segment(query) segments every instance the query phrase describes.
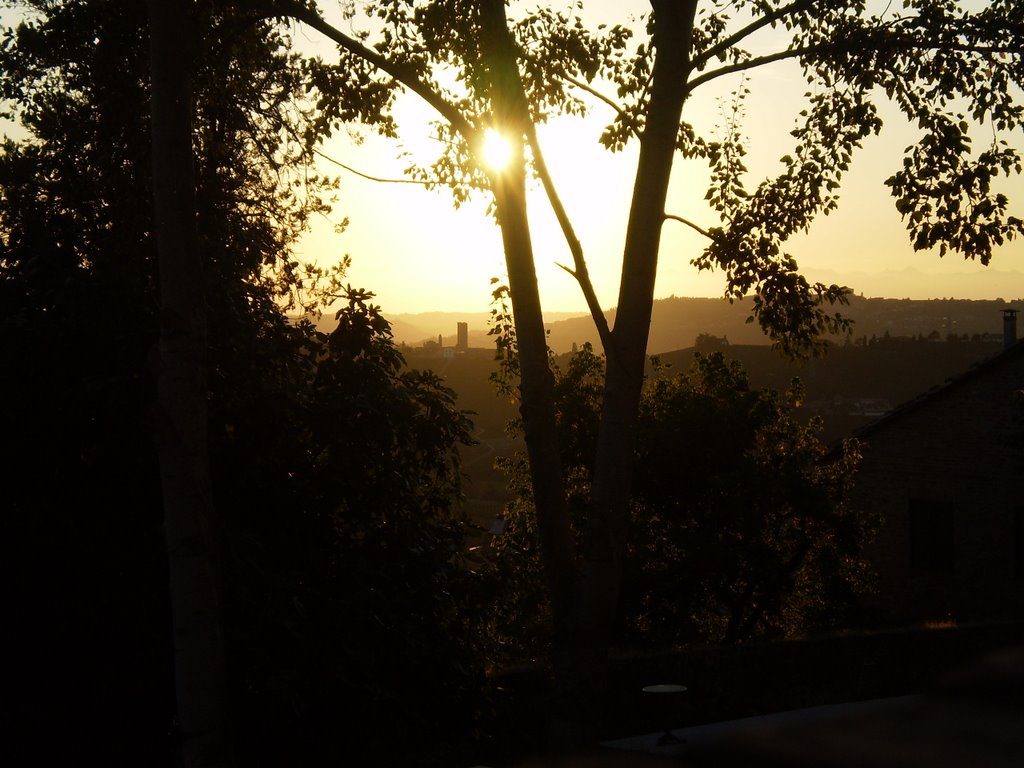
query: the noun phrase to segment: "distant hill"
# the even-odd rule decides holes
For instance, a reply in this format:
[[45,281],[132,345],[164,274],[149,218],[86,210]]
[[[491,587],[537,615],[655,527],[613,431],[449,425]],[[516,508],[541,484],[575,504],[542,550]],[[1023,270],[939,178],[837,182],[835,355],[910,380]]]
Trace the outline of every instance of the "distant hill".
[[[458,322],[466,322],[469,326],[469,347],[491,347],[493,343],[488,336],[490,315],[487,313],[434,311],[422,313],[384,313],[392,327],[392,332],[396,343],[412,346],[421,346],[426,341],[436,341],[440,334],[444,345],[451,346],[455,344]],[[559,321],[579,316],[576,312],[554,312],[545,314],[549,321]],[[325,315],[318,324],[321,330],[329,331],[335,326],[333,316]]]
[[[798,414],[806,418],[816,414],[824,420],[823,441],[827,443],[846,437],[890,409],[968,370],[971,366],[1001,351],[1002,343],[991,338],[953,341],[887,336],[833,346],[825,357],[800,364],[785,360],[766,345],[730,345],[717,347],[727,358],[741,361],[753,386],[786,390],[797,376],[805,387],[806,399]],[[458,395],[457,406],[472,413],[478,444],[463,450],[467,506],[474,519],[486,528],[499,513],[507,495],[504,477],[493,468],[494,458],[522,447],[520,440],[510,439],[503,426],[518,413],[514,404],[496,395],[488,379],[496,364],[485,349],[443,358],[441,353],[411,350],[407,356],[409,367],[434,370]],[[689,370],[695,352],[693,346],[659,355],[662,365],[670,366],[669,374]],[[870,322],[887,322],[884,304],[870,304],[868,308],[882,312],[879,318],[868,312]]]
[[[1015,308],[1021,311],[1019,336],[1024,336],[1024,298],[1008,301],[1002,300],[939,299],[919,300],[852,296],[848,307],[839,308],[855,322],[852,339],[867,341],[874,336],[914,337],[934,335],[943,340],[951,336],[1002,335],[1002,309]],[[731,345],[769,345],[770,341],[755,322],[746,323],[752,312],[752,300],[748,298],[730,303],[724,299],[673,297],[655,300],[648,349],[649,354],[661,354],[693,346],[699,335],[706,334],[727,339]],[[416,348],[441,336],[443,346],[454,346],[458,321],[469,325],[469,346],[477,348],[492,347],[494,342],[487,335],[489,317],[488,313],[459,313],[438,311],[418,314],[387,314],[396,342]],[[565,353],[587,341],[598,346],[598,336],[590,316],[567,312],[546,313],[550,347],[557,354]],[[326,315],[317,325],[328,332],[334,325],[333,316]],[[1024,291],[1024,284],[1006,285],[1007,293]],[[609,322],[614,322],[615,309],[608,311]],[[838,344],[845,339],[835,338]]]
[[[855,322],[852,338],[869,340],[873,336],[928,336],[934,332],[944,339],[951,335],[1002,334],[1002,310],[1013,307],[1024,311],[1024,301],[938,299],[926,300],[866,298],[855,296],[842,311]],[[752,312],[752,300],[748,298],[731,303],[722,299],[674,297],[655,301],[648,347],[649,354],[659,354],[693,346],[698,335],[705,334],[727,338],[731,345],[767,345],[771,342],[761,331],[756,322],[746,323]],[[569,351],[574,343],[590,342],[596,346],[599,338],[589,317],[576,317],[550,323],[549,345],[557,354]],[[613,310],[608,313],[611,322],[615,316]]]
[[[976,299],[995,297],[1010,299],[1024,295],[1024,271],[999,269],[991,267],[947,273],[938,273],[911,267],[870,272],[843,271],[815,268],[813,275],[813,280],[850,286],[858,295],[894,298],[920,296],[925,285],[930,296],[954,296]],[[1007,264],[1007,260],[1000,259],[999,264]]]

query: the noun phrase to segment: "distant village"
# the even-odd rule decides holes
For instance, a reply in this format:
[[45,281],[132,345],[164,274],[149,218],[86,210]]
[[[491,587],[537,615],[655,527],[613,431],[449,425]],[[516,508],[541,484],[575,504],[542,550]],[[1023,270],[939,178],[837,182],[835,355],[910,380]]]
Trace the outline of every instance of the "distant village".
[[458,357],[470,357],[474,359],[491,360],[494,356],[494,350],[493,345],[485,347],[469,347],[469,327],[467,322],[458,321],[456,325],[455,344],[446,344],[443,334],[439,333],[436,339],[428,339],[417,345],[400,342],[399,348],[409,361],[437,359],[448,360]]
[[[730,344],[726,337],[702,333],[694,346],[660,356],[662,363],[686,371],[695,351],[720,351],[744,364],[754,386],[787,387],[795,374],[801,378],[809,395],[799,412],[824,418],[826,445],[856,435],[861,441],[863,455],[854,490],[855,503],[883,512],[885,523],[869,553],[881,587],[864,606],[877,621],[889,625],[946,620],[954,622],[1007,621],[1024,612],[1024,511],[1019,490],[1024,482],[1024,343],[1018,336],[1018,308],[1003,306],[999,312],[987,311],[990,331],[948,324],[949,332],[863,334],[833,348],[827,356],[795,368],[764,345]],[[502,422],[513,410],[490,391],[486,378],[493,365],[493,348],[469,349],[467,324],[459,322],[454,346],[440,338],[404,348],[412,364],[431,359],[446,362],[435,369],[459,395],[459,406],[473,411],[479,443],[466,451],[467,509],[488,536],[501,535],[504,479],[492,470],[493,456],[514,450],[518,444],[503,433]]]
[[[943,341],[1001,342],[1000,317],[1004,310],[1024,307],[1024,300],[886,299],[851,296],[849,306],[836,308],[855,322],[852,335],[831,337],[830,341],[837,345],[867,345],[900,341]],[[719,298],[670,297],[655,301],[648,347],[649,354],[663,354],[695,346],[698,338],[734,346],[771,344],[756,323],[746,322],[752,313],[752,304],[749,298],[730,303]],[[488,335],[489,317],[487,313],[439,312],[416,314],[386,313],[396,341],[406,353],[421,356],[452,356],[477,348],[493,349],[493,339]],[[576,313],[547,313],[548,344],[555,354],[563,354],[586,342],[600,347],[596,329],[589,315]],[[332,318],[326,315],[319,324],[325,332],[330,332]],[[609,322],[614,322],[615,309],[606,311]]]

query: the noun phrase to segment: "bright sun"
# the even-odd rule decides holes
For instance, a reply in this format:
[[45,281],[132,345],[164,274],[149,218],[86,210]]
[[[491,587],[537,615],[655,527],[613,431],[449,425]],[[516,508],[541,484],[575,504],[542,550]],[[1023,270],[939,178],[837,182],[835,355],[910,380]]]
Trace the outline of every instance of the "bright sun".
[[491,127],[485,130],[482,148],[482,158],[485,165],[492,171],[501,171],[506,168],[511,159],[512,149],[507,139],[499,132]]

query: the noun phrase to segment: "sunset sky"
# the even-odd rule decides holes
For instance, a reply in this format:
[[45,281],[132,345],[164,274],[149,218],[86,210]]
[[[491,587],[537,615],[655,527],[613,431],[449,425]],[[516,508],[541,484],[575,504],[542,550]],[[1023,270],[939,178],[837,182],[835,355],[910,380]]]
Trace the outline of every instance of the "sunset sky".
[[[349,217],[351,224],[343,234],[335,234],[330,223],[321,220],[299,246],[303,257],[326,261],[347,253],[352,256],[351,282],[374,291],[387,312],[416,312],[434,310],[487,311],[491,276],[505,276],[499,232],[487,215],[483,198],[454,211],[447,191],[427,192],[416,186],[374,183],[334,167],[343,178],[335,218]],[[840,210],[817,220],[810,233],[787,244],[809,279],[847,284],[859,294],[920,298],[954,295],[961,298],[1024,297],[1024,242],[1018,240],[996,252],[987,281],[969,278],[985,269],[956,255],[914,252],[883,181],[900,166],[903,150],[917,135],[896,110],[884,111],[885,128],[856,155],[842,187]],[[614,156],[596,142],[612,111],[598,104],[587,119],[563,118],[541,128],[540,137],[551,171],[582,242],[601,304],[611,308],[617,301],[618,275],[636,157],[636,145]],[[745,129],[750,141],[748,189],[779,170],[778,159],[792,150],[790,135],[807,89],[796,64],[778,64],[750,76]],[[399,116],[402,142],[396,143],[368,136],[360,147],[343,136],[332,139],[325,152],[368,175],[401,179],[407,162],[397,156],[404,150],[426,161],[431,158],[430,109],[412,95],[402,100]],[[555,265],[572,260],[538,185],[530,200],[542,297],[548,310],[585,311],[585,304],[573,279]],[[721,296],[722,279],[714,273],[699,273],[688,263],[703,247],[703,237],[670,220],[664,230],[656,296]],[[718,222],[703,201],[708,172],[700,162],[679,160],[675,163],[668,210],[710,227]],[[738,75],[715,89],[699,90],[685,108],[683,116],[699,128],[714,129],[718,116],[716,100],[739,83]],[[585,2],[587,22],[623,22],[648,7],[643,0]],[[296,30],[295,39],[302,48],[329,57],[333,48],[312,31]],[[1024,216],[1024,180],[1017,176],[1003,183],[1017,216]],[[777,49],[781,32],[767,30],[749,46],[764,51]],[[550,3],[569,10],[570,2]]]
[[[328,265],[348,253],[352,258],[351,283],[374,291],[386,312],[488,311],[492,277],[505,278],[500,238],[482,195],[455,211],[448,191],[427,191],[416,185],[373,182],[324,162],[323,171],[342,177],[338,201],[330,219],[315,219],[312,231],[298,243],[298,257]],[[1024,298],[1024,241],[1017,240],[998,251],[987,269],[951,253],[941,260],[936,252],[914,252],[883,181],[900,166],[903,148],[915,140],[917,132],[883,102],[884,129],[855,156],[842,188],[840,210],[816,221],[810,233],[786,244],[810,280],[842,283],[867,296],[989,298]],[[556,184],[582,242],[601,305],[609,309],[617,302],[618,277],[636,158],[635,142],[619,155],[607,152],[596,141],[611,116],[610,108],[596,103],[589,117],[557,119],[540,128],[540,139]],[[747,188],[779,171],[778,158],[792,151],[792,131],[807,88],[796,64],[782,63],[749,74],[745,129],[749,142]],[[328,141],[324,154],[374,177],[402,179],[408,161],[400,156],[404,151],[426,164],[436,157],[439,144],[430,139],[432,110],[412,95],[401,98],[398,113],[401,141],[394,142],[362,131],[358,142],[343,132]],[[541,295],[548,311],[585,311],[585,304],[575,281],[556,265],[572,261],[538,183],[530,199]],[[703,237],[670,220],[664,227],[656,296],[721,296],[723,281],[716,273],[699,273],[689,263],[704,247]],[[676,159],[667,210],[708,227],[719,223],[703,201],[708,171],[702,162]],[[738,75],[698,91],[685,108],[683,117],[711,135],[718,121],[718,101],[740,83]],[[587,23],[626,23],[649,6],[644,0],[587,0],[584,13]],[[296,26],[293,41],[302,52],[333,59],[336,49],[316,32]],[[1001,179],[1016,215],[1024,218],[1024,178]],[[756,53],[780,48],[785,32],[767,29],[747,43]],[[329,20],[347,30],[334,0],[319,4]],[[338,235],[333,226],[347,216],[351,225]],[[571,10],[573,3],[561,0],[548,5]],[[976,132],[978,149],[987,142],[983,129]],[[6,10],[0,23],[11,23],[14,15]],[[516,3],[512,9],[528,8],[535,3]]]

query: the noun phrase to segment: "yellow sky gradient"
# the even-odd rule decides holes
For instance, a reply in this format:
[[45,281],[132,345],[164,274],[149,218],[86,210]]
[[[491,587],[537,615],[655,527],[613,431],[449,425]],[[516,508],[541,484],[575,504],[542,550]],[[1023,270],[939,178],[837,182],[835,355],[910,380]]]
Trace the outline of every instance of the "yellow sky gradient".
[[[317,220],[296,248],[299,258],[330,264],[348,253],[353,259],[348,278],[354,285],[374,291],[386,312],[465,311],[488,312],[492,277],[505,277],[500,237],[482,195],[455,211],[447,191],[428,191],[411,184],[385,184],[367,180],[322,161],[323,171],[342,176],[338,202],[330,218]],[[1002,277],[997,286],[970,279],[969,275],[987,270],[952,253],[941,260],[936,252],[914,252],[883,180],[899,167],[903,148],[915,140],[916,132],[893,108],[883,112],[886,127],[855,156],[843,185],[839,211],[817,220],[808,235],[793,239],[787,246],[811,281],[838,282],[868,296],[988,298],[1024,298],[1024,240],[1006,245],[995,254],[990,269]],[[540,139],[554,179],[584,247],[599,300],[606,309],[616,305],[621,256],[636,159],[636,143],[620,154],[610,154],[596,142],[612,111],[598,103],[586,119],[562,118],[540,127]],[[779,171],[778,158],[792,151],[791,131],[807,88],[796,65],[783,63],[751,73],[744,128],[749,139],[748,188]],[[426,165],[439,151],[428,124],[435,114],[416,96],[404,96],[399,105],[400,142],[369,135],[356,142],[343,132],[327,142],[325,154],[375,177],[402,179],[407,162],[398,156],[406,150]],[[587,311],[577,284],[558,265],[572,260],[538,183],[530,198],[539,282],[548,311]],[[721,296],[723,281],[719,274],[698,272],[689,263],[704,245],[702,236],[670,220],[664,226],[656,296]],[[676,159],[666,212],[682,215],[706,227],[719,223],[703,201],[708,170],[701,162]],[[718,123],[718,100],[739,84],[738,76],[698,91],[684,109],[684,118],[708,132]],[[624,22],[649,7],[645,0],[586,0],[583,13],[589,24]],[[293,34],[298,49],[332,60],[336,49],[316,32],[296,27]],[[1024,178],[1002,180],[1015,214],[1024,219]],[[779,48],[782,30],[766,30],[748,42],[755,51],[765,52]],[[334,0],[322,0],[321,7],[328,19],[347,30]],[[351,225],[339,235],[333,225],[347,216]],[[548,4],[570,11],[574,3],[563,0]],[[11,11],[4,11],[0,22],[11,23]],[[892,270],[902,273],[898,283],[889,276]],[[1024,136],[1016,135],[1017,146],[1024,147]],[[979,149],[986,135],[978,131]],[[532,6],[514,2],[513,9]]]
[[[319,222],[299,246],[302,256],[325,262],[348,253],[353,258],[350,281],[375,292],[385,311],[396,313],[438,310],[486,312],[490,297],[490,278],[505,276],[500,237],[482,197],[455,211],[446,191],[427,192],[417,186],[376,183],[334,168],[343,178],[335,218],[349,217],[351,224],[343,234],[334,234],[330,222]],[[888,295],[885,271],[910,269],[920,273],[891,286],[893,297],[995,298],[989,285],[979,293],[968,278],[955,283],[963,288],[952,293],[949,278],[985,270],[952,253],[941,260],[936,252],[914,252],[883,180],[900,167],[902,151],[917,135],[894,108],[883,112],[886,127],[855,156],[841,191],[840,210],[817,220],[808,235],[791,240],[788,247],[809,279],[843,283],[866,295]],[[611,155],[596,142],[612,111],[597,103],[588,119],[564,118],[541,127],[540,138],[551,172],[583,245],[601,305],[614,307],[637,148]],[[794,63],[782,63],[750,74],[745,129],[750,141],[748,189],[779,170],[778,158],[792,151],[792,131],[807,87]],[[399,115],[402,140],[396,144],[370,135],[359,145],[342,135],[331,140],[324,151],[340,161],[376,177],[402,178],[406,162],[397,158],[402,150],[428,162],[436,151],[428,137],[431,111],[411,95],[402,99]],[[556,265],[572,261],[538,183],[530,199],[540,289],[547,310],[586,312],[585,302],[574,280]],[[720,296],[724,280],[715,273],[699,273],[689,263],[703,248],[702,236],[671,220],[665,223],[656,296]],[[719,223],[703,200],[708,172],[702,162],[676,159],[667,210],[709,227]],[[997,297],[1024,298],[1024,242],[1018,240],[997,251],[990,268],[1006,274]],[[717,100],[739,84],[739,76],[695,93],[683,116],[700,128],[713,130],[718,118]],[[631,12],[643,12],[646,2],[585,2],[586,15],[592,23],[626,21]],[[1017,216],[1024,217],[1024,180],[1017,176],[1003,184]],[[312,32],[296,31],[297,43],[328,58],[333,50]],[[750,46],[766,51],[777,48],[779,31],[770,31]]]

